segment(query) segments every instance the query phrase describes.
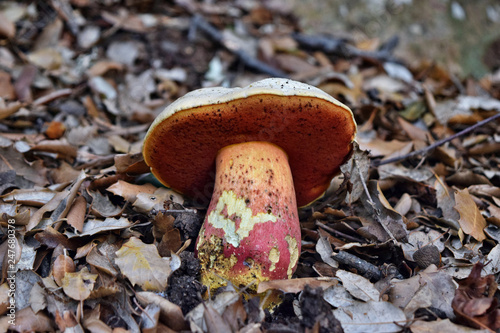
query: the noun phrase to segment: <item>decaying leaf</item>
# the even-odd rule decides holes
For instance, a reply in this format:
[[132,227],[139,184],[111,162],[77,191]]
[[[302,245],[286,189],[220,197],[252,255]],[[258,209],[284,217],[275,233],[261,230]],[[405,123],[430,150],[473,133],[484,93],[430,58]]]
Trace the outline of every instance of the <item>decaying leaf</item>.
[[123,245],[121,249],[116,252],[117,257],[114,262],[119,266],[121,271],[134,285],[136,284],[147,290],[163,291],[167,285],[169,276],[172,272],[170,265],[171,259],[160,257],[155,246],[151,244],[146,244],[136,237],[132,237],[128,242]]
[[370,301],[366,303],[358,302],[350,306],[349,306],[333,310],[336,317],[341,323],[345,333],[353,333],[357,332],[362,333],[369,331],[382,333],[397,332],[401,332],[401,326],[404,326],[406,322],[406,317],[402,310],[392,304],[387,302]]
[[468,278],[459,282],[459,286],[455,294],[452,304],[453,309],[459,321],[472,327],[485,329],[496,330],[500,328],[500,307],[497,299],[492,296],[496,290],[497,286],[494,275],[488,275],[481,278],[481,271],[484,266],[480,263],[474,264],[474,266]]
[[358,299],[365,301],[378,301],[380,297],[380,293],[369,280],[359,275],[347,271],[341,270],[336,271],[336,276],[341,280],[344,287],[351,295]]
[[482,330],[479,330],[455,324],[448,319],[444,319],[446,320],[428,321],[418,320],[413,322],[410,327],[412,333],[427,333],[431,332],[450,333],[455,333],[459,332],[464,333],[491,333],[491,331],[486,329]]
[[153,209],[158,211],[164,209],[164,203],[169,200],[176,203],[183,204],[184,200],[181,195],[169,189],[163,188],[158,188],[153,194],[143,193],[137,193],[137,200],[133,204],[136,210],[140,212],[149,212],[153,210]]
[[133,203],[136,199],[138,194],[141,193],[150,194],[154,194],[157,188],[151,184],[138,185],[132,184],[121,180],[117,180],[119,181],[107,188],[107,190],[114,194],[122,197],[126,200]]
[[149,304],[154,304],[160,306],[160,320],[174,330],[178,331],[186,329],[186,323],[181,309],[178,305],[174,304],[166,299],[152,292],[137,292],[136,296],[138,300],[143,306]]
[[459,212],[460,216],[459,222],[462,229],[464,233],[470,235],[479,241],[483,241],[486,237],[483,230],[486,226],[486,222],[473,199],[472,198],[467,189],[462,190],[456,190],[455,195],[456,206],[453,207]]
[[306,278],[287,280],[276,280],[266,281],[260,282],[258,286],[257,293],[262,293],[270,289],[277,289],[289,293],[297,293],[301,291],[308,285],[314,288],[321,287],[322,289],[326,289],[337,284],[338,284],[338,280],[334,278],[324,277],[320,277],[316,278]]
[[66,231],[65,234],[70,238],[76,237],[80,237],[97,234],[97,233],[105,231],[118,230],[127,228],[131,226],[131,222],[125,217],[121,217],[117,219],[115,218],[107,218],[104,220],[90,219],[85,222],[81,233],[74,233],[70,231]]
[[69,256],[65,255],[59,255],[56,259],[53,264],[53,269],[52,273],[55,281],[60,286],[62,285],[62,281],[67,273],[73,273],[75,270],[75,265],[73,261]]
[[391,302],[403,310],[408,317],[412,317],[415,311],[421,308],[425,308],[432,307],[440,310],[450,318],[454,317],[451,305],[455,292],[455,285],[453,279],[446,273],[438,270],[435,266],[430,266],[417,275],[405,280],[392,280],[393,287],[390,290]]
[[82,301],[88,298],[92,291],[95,283],[98,276],[97,274],[91,274],[88,270],[86,266],[83,269],[77,272],[66,272],[62,280],[62,286],[65,294],[74,299],[78,301]]

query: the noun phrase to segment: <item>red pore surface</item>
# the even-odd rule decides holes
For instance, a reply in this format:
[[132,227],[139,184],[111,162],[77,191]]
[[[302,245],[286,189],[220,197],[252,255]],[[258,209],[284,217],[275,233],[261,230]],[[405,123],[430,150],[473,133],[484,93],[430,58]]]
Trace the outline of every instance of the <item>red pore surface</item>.
[[228,102],[178,111],[152,129],[144,148],[145,159],[154,174],[160,181],[174,189],[189,196],[195,200],[207,202],[212,194],[215,171],[215,158],[219,149],[232,144],[250,141],[264,141],[274,143],[283,149],[288,155],[296,192],[298,205],[303,206],[317,199],[327,188],[331,179],[339,172],[340,165],[346,161],[352,149],[356,126],[350,111],[323,99],[313,97],[281,96],[261,94]]

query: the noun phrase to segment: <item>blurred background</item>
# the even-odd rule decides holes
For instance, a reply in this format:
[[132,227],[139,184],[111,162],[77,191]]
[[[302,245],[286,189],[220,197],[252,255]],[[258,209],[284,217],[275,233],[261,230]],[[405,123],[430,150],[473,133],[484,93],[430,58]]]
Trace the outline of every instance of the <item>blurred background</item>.
[[436,0],[333,0],[313,1],[291,0],[289,4],[305,32],[317,33],[340,34],[354,38],[357,44],[383,42],[396,35],[401,39],[395,53],[407,62],[410,66],[415,65],[422,60],[434,61],[453,73],[461,77],[468,75],[479,77],[500,67],[500,2],[496,0],[460,1]]

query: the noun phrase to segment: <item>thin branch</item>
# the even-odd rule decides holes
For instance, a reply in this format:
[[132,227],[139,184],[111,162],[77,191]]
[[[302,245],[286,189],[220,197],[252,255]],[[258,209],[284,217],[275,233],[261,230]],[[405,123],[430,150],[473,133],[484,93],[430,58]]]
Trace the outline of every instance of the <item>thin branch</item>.
[[372,161],[372,166],[376,167],[382,165],[398,162],[421,154],[424,154],[446,143],[475,130],[476,129],[490,122],[500,119],[500,112],[493,116],[489,117],[465,129],[446,138],[440,140],[422,149],[400,156],[392,158],[385,160],[376,160]]
[[284,78],[289,77],[285,73],[255,58],[248,54],[239,46],[230,44],[219,30],[213,26],[200,15],[196,14],[192,20],[192,25],[187,38],[191,40],[193,39],[197,29],[201,30],[213,40],[223,46],[228,50],[235,54],[246,66],[265,74],[275,77],[280,77]]

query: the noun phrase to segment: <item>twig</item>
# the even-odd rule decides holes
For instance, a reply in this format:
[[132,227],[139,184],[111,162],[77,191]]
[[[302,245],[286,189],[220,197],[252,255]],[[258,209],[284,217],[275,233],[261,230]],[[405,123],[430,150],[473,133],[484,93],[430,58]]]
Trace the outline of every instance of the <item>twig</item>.
[[361,50],[347,43],[347,39],[343,38],[337,38],[330,36],[323,35],[321,36],[314,36],[296,33],[292,35],[292,36],[298,43],[307,48],[320,50],[326,53],[345,58],[361,57],[375,59],[384,62],[388,61],[398,63],[397,59],[392,54],[393,51],[398,42],[398,38],[392,38],[377,51],[369,51]]
[[[379,280],[383,278],[385,274],[383,272],[384,270],[356,256],[348,252],[340,250],[339,253],[333,253],[332,258],[340,263],[356,269],[360,273],[369,279]],[[398,279],[404,279],[404,277],[394,268],[394,277]],[[389,275],[393,275],[390,272]]]
[[360,243],[364,243],[365,241],[362,239],[354,237],[332,228],[318,221],[316,221],[315,225],[339,237],[342,237],[351,241]]
[[493,116],[489,117],[465,129],[446,138],[440,140],[422,149],[400,156],[392,158],[385,160],[376,160],[372,161],[372,166],[376,167],[382,165],[401,161],[412,157],[418,155],[426,153],[431,150],[440,146],[447,142],[451,141],[472,131],[488,123],[496,120],[500,118],[500,112]]
[[380,280],[382,276],[381,270],[376,266],[356,256],[344,251],[339,251],[339,253],[333,253],[332,258],[342,264],[354,268],[362,275],[369,279]]
[[244,50],[236,45],[230,45],[222,33],[208,22],[200,15],[194,15],[192,22],[191,28],[188,35],[188,39],[192,40],[197,29],[200,29],[212,39],[223,46],[228,50],[236,55],[244,64],[253,69],[265,74],[275,77],[280,77],[284,78],[289,77],[285,73],[275,68],[268,65],[244,52]]

